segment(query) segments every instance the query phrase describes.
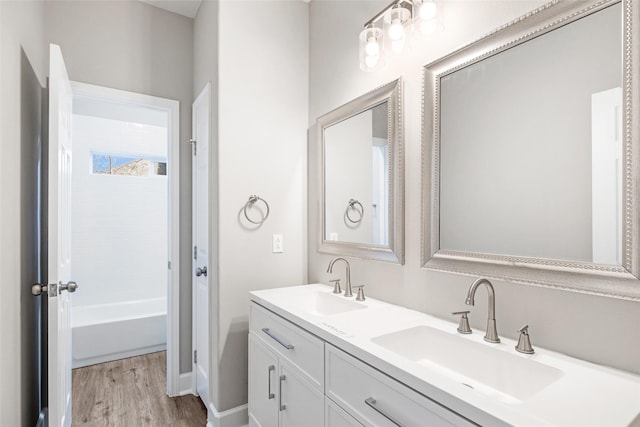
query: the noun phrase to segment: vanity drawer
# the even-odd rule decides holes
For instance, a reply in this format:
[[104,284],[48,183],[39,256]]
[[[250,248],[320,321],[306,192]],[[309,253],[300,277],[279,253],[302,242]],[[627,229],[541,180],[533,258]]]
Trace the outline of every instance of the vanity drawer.
[[325,373],[326,395],[333,400],[362,423],[369,426],[403,426],[407,427],[440,426],[474,426],[471,422],[420,394],[344,352],[328,344],[326,344],[326,368]]
[[318,389],[323,390],[324,380],[324,342],[315,336],[255,303],[253,301],[250,306],[250,330],[281,356],[293,364],[307,375],[309,379]]

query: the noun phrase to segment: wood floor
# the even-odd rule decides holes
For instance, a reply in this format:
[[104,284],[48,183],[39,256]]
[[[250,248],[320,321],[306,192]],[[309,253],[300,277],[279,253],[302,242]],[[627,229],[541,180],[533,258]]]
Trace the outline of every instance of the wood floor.
[[193,395],[171,398],[166,395],[166,352],[160,352],[76,369],[72,373],[73,389],[73,426],[96,427],[132,427],[145,426],[202,427],[206,425],[206,410],[200,399]]

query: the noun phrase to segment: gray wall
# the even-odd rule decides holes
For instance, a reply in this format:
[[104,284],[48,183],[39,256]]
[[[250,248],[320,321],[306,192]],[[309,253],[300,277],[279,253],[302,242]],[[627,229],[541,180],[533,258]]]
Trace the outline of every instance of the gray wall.
[[[219,216],[219,324],[219,410],[225,410],[247,403],[247,347],[249,290],[304,284],[306,277],[305,205],[306,167],[306,119],[308,111],[308,6],[305,2],[287,1],[220,2],[219,87]],[[267,199],[272,212],[263,226],[257,229],[246,228],[246,222],[239,221],[239,211],[252,193]],[[284,253],[271,254],[272,236],[275,232],[283,235]]]
[[[392,60],[385,70],[373,74],[359,71],[356,37],[364,24],[388,2],[311,2],[310,7],[310,89],[309,117],[310,131],[309,194],[309,254],[308,258],[309,282],[326,282],[331,278],[325,271],[331,257],[317,253],[317,202],[316,163],[315,118],[352,99],[401,75],[404,80],[406,210],[406,264],[402,266],[353,259],[351,273],[354,282],[365,283],[370,296],[455,321],[450,313],[463,308],[466,291],[473,277],[426,271],[420,267],[421,193],[421,112],[422,66],[471,41],[542,4],[544,1],[469,1],[441,2],[445,32],[413,46],[412,53]],[[529,323],[533,344],[594,362],[640,373],[640,341],[635,339],[640,318],[640,304],[632,302],[496,281],[496,314],[499,334],[515,339],[515,330],[524,323]],[[485,330],[486,298],[477,298],[470,317],[472,328]]]
[[172,99],[180,101],[180,267],[180,372],[191,372],[191,158],[190,145],[186,143],[191,136],[191,118],[193,63],[193,20],[135,1],[46,1],[44,9],[46,18],[44,28],[45,43],[54,43],[60,45],[71,80]]
[[[203,3],[195,22],[195,78],[194,93],[198,93],[207,80],[212,82],[217,113],[211,142],[220,158],[216,167],[218,175],[218,215],[211,226],[217,227],[218,259],[217,280],[213,287],[212,353],[213,361],[211,400],[217,411],[224,411],[247,403],[247,346],[249,290],[302,284],[306,282],[306,214],[305,210],[306,160],[306,122],[308,115],[308,5],[302,2],[280,1],[247,1],[239,2]],[[241,219],[241,210],[251,194],[258,194],[270,203],[271,214],[261,228],[249,227]],[[271,238],[276,232],[284,236],[284,254],[271,254]]]
[[39,407],[38,359],[39,301],[30,294],[31,285],[39,279],[38,244],[38,176],[36,172],[41,153],[41,102],[44,79],[42,33],[43,7],[41,2],[1,1],[0,7],[0,270],[0,426],[34,426],[37,419]]

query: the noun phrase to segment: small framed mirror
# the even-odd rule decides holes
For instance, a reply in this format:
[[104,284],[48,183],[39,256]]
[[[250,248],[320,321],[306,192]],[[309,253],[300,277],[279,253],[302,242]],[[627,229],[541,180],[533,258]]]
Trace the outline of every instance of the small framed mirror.
[[319,252],[336,255],[351,256],[404,264],[404,201],[402,119],[401,109],[402,81],[398,79],[353,100],[318,118],[317,123],[319,147],[319,194],[321,198],[319,205]]
[[423,118],[423,266],[429,269],[484,276],[513,282],[640,301],[639,124],[639,77],[640,3],[632,0],[587,0],[583,1],[553,1],[425,67]]

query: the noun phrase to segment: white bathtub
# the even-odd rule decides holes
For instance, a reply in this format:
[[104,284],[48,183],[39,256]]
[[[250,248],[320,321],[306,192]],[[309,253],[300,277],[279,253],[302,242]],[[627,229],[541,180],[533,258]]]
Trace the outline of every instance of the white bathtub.
[[151,299],[119,303],[94,305],[73,307],[71,312],[72,342],[72,366],[75,368],[163,350],[166,350],[166,321],[167,303],[166,298]]

